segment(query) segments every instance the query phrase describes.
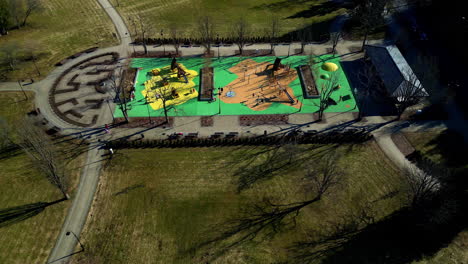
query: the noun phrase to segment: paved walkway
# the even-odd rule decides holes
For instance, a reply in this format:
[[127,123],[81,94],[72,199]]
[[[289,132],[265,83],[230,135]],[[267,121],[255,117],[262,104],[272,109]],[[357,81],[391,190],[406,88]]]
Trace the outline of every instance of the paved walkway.
[[[48,263],[67,263],[75,251],[76,246],[82,230],[86,222],[93,200],[99,180],[100,171],[104,157],[105,151],[101,149],[97,139],[106,139],[102,136],[97,136],[92,142],[87,153],[86,165],[83,169],[78,188],[59,235],[55,245],[50,254],[48,259]],[[128,36],[128,31],[123,21],[116,11],[107,0],[99,0],[99,2],[108,14],[116,28],[121,40],[121,44],[117,47],[109,48],[109,51],[116,51],[124,58],[128,57],[127,48],[131,40]],[[103,108],[98,124],[106,123],[110,123],[112,119],[111,114]],[[42,102],[41,106],[49,105],[47,102]],[[73,232],[74,235],[66,235],[68,232]],[[45,98],[39,98],[42,100]]]

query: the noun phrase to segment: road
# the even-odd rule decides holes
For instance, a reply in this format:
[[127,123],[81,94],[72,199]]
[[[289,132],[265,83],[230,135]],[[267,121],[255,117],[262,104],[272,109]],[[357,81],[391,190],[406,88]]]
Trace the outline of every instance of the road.
[[[86,163],[82,171],[79,185],[71,206],[68,211],[67,215],[54,247],[49,256],[47,263],[67,263],[74,254],[81,251],[75,249],[82,230],[86,222],[88,214],[90,210],[99,181],[99,177],[103,159],[106,151],[102,149],[96,141],[103,136],[97,136],[90,145],[89,149],[87,153]],[[128,47],[131,42],[126,25],[118,13],[107,0],[98,0],[109,16],[114,24],[121,41],[120,46],[109,48],[120,53],[121,57],[127,58],[128,54]],[[111,121],[110,113],[104,109],[99,118]],[[45,102],[40,102],[41,106],[49,104]],[[43,96],[40,96],[39,100],[44,100]],[[51,81],[46,78],[46,82]],[[111,123],[105,121],[101,123]],[[67,232],[71,232],[67,237]]]

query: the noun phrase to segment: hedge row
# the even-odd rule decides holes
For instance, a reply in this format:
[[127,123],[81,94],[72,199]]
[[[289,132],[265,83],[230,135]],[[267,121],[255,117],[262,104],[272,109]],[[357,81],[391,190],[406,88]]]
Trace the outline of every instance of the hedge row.
[[[285,35],[276,39],[273,43],[282,43],[297,42],[301,42],[301,38],[296,34],[292,34],[290,35]],[[166,44],[166,45],[175,43],[174,39],[166,38],[146,38],[146,43],[150,45],[153,44]],[[311,37],[306,37],[305,42],[310,43],[320,43],[325,42],[329,40],[329,34],[324,34]],[[202,41],[197,38],[180,38],[175,41],[181,45],[201,45]],[[273,41],[268,37],[254,37],[246,38],[245,43],[269,43]],[[220,43],[229,45],[230,44],[234,45],[236,42],[236,38],[216,38],[213,40],[213,44],[216,44]],[[142,43],[144,39],[136,38],[134,42],[137,43]]]
[[313,135],[285,136],[268,136],[254,137],[212,138],[197,138],[171,139],[143,140],[124,140],[112,141],[108,143],[108,147],[117,149],[128,148],[165,148],[188,147],[228,146],[249,145],[275,145],[290,142],[294,142],[300,144],[320,144],[343,143],[361,143],[370,140],[373,136],[369,133],[366,132],[362,133],[331,132],[327,133],[321,133]]

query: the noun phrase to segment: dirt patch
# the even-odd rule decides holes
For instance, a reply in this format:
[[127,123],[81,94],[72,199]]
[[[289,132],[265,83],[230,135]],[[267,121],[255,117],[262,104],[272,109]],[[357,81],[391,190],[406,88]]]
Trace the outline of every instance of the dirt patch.
[[212,127],[214,123],[214,118],[211,116],[202,116],[200,122],[201,120],[201,127]]
[[406,157],[411,154],[416,150],[402,133],[395,133],[397,134],[392,134],[392,136],[391,137],[397,147],[403,154]]
[[124,124],[125,120],[124,118],[115,118],[115,123],[123,123],[117,127],[120,128],[138,128],[142,127],[149,128],[160,126],[158,127],[173,127],[174,121],[174,117],[168,117],[168,123],[166,123],[166,121],[165,117],[150,117],[152,118],[144,117],[136,117],[132,118],[129,118],[129,122]]
[[202,101],[211,101],[213,98],[213,92],[214,88],[213,83],[213,67],[206,67],[201,69],[201,79],[199,95],[199,100]]
[[243,116],[239,116],[239,124],[242,126],[263,125],[275,125],[288,124],[289,119],[289,115],[241,115]]
[[303,65],[299,67],[299,70],[302,83],[303,93],[304,91],[304,98],[316,98],[320,95],[319,94],[311,69],[309,65]]

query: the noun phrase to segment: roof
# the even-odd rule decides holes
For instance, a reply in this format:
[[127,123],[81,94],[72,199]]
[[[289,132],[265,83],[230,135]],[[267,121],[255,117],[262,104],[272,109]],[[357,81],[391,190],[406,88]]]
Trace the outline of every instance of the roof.
[[366,53],[371,60],[383,82],[387,90],[391,96],[396,97],[400,94],[402,88],[409,83],[412,83],[416,89],[416,87],[421,88],[421,96],[429,96],[407,62],[399,50],[395,45],[390,45],[386,46],[382,45],[366,45],[365,47]]

